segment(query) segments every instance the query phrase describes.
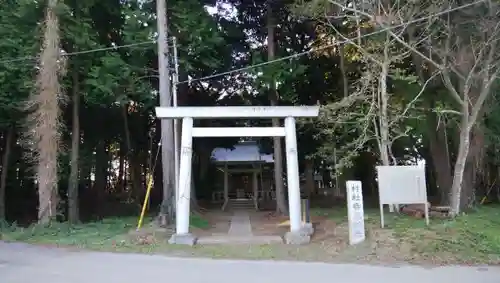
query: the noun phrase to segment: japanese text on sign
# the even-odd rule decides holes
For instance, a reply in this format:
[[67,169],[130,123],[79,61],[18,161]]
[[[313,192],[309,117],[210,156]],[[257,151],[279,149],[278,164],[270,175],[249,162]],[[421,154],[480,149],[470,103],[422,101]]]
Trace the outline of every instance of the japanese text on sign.
[[363,203],[362,188],[360,181],[347,181],[346,185],[347,191],[348,218],[349,228],[349,241],[351,245],[357,244],[365,240],[364,215]]

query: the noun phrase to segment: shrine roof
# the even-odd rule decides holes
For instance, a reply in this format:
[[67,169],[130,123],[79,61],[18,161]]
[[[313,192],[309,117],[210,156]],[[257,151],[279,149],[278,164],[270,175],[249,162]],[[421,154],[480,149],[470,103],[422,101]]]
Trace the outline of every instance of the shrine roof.
[[235,145],[233,149],[223,148],[215,148],[212,152],[212,158],[213,162],[219,162],[242,163],[247,163],[251,162],[258,163],[272,163],[274,162],[272,154],[264,154],[260,153],[259,145],[255,142],[251,142],[246,141]]

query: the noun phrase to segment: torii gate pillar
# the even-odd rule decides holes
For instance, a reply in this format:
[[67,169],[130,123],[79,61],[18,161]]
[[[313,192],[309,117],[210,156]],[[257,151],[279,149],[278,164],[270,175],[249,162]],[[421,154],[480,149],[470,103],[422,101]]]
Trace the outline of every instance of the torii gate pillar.
[[[295,117],[317,117],[319,113],[319,106],[269,106],[259,107],[236,106],[232,107],[156,107],[156,116],[161,119],[182,119],[181,150],[178,188],[176,188],[176,232],[169,241],[170,243],[194,245],[197,239],[189,231],[191,183],[192,137],[285,137],[286,147],[287,180],[290,224],[290,230],[285,236],[285,241],[289,244],[303,244],[310,241],[311,228],[303,226],[301,216],[301,208],[299,174]],[[192,119],[218,119],[216,118],[243,119],[255,119],[285,118],[285,127],[258,127],[194,128]]]

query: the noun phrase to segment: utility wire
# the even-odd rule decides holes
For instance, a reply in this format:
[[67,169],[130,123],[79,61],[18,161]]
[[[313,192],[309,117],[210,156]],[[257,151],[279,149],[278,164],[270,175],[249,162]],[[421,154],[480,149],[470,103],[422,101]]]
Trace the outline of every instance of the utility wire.
[[[61,56],[69,56],[85,54],[105,51],[121,49],[122,48],[127,48],[144,45],[151,44],[157,42],[154,40],[149,40],[151,41],[147,41],[134,43],[122,45],[119,45],[107,47],[92,49],[79,51],[64,53],[61,54]],[[0,60],[0,64],[15,62],[19,61],[32,60],[37,60],[38,58],[39,57],[31,56],[24,56],[26,57],[22,57],[10,59]]]
[[[359,38],[364,38],[379,34],[393,29],[411,24],[420,22],[439,16],[476,5],[486,1],[484,0],[479,0],[473,2],[452,8],[423,17],[415,19],[396,25],[381,29],[377,31],[365,34],[360,37],[355,37],[350,39],[339,41],[335,43],[316,48],[313,48],[307,51],[297,53],[272,60],[235,69],[203,77],[185,80],[177,83],[180,84],[188,83],[205,80],[243,71],[260,67],[282,61],[294,59],[314,52],[330,48],[334,46],[351,42]],[[148,41],[134,43],[86,50],[72,52],[61,54],[63,56],[69,56],[85,54],[132,47],[156,43],[155,39]],[[30,60],[36,60],[39,58],[35,56],[26,56],[10,59],[0,60],[0,64]]]
[[421,22],[429,19],[435,17],[450,13],[455,11],[474,6],[481,3],[486,0],[479,0],[474,2],[466,4],[452,8],[423,17],[415,19],[396,25],[384,28],[380,30],[362,35],[361,36],[339,41],[335,43],[315,48],[311,48],[310,50],[282,57],[272,60],[247,66],[223,72],[198,78],[190,79],[179,82],[177,84],[191,83],[193,82],[205,80],[240,72],[264,66],[286,60],[290,60],[315,52],[333,47],[342,44],[348,43],[356,40],[360,38],[368,37],[382,33],[396,28],[405,26],[411,24]]

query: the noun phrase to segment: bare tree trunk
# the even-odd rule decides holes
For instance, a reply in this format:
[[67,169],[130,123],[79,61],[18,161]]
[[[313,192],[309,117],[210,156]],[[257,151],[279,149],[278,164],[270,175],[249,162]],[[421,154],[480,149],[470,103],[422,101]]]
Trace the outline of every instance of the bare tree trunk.
[[124,175],[125,169],[125,157],[126,151],[123,142],[120,143],[119,158],[119,165],[118,180],[117,184],[119,187],[121,191],[125,191],[126,187],[126,179]]
[[14,127],[11,126],[8,130],[6,136],[5,147],[3,153],[0,180],[0,221],[5,220],[6,216],[5,198],[5,194],[7,181],[9,165],[9,161],[13,142],[14,138]]
[[103,140],[99,140],[96,148],[96,152],[95,175],[95,180],[93,186],[93,190],[95,195],[96,195],[94,207],[94,212],[97,216],[101,216],[101,212],[103,211],[104,207],[106,193],[108,162],[108,157],[106,152],[107,142]]
[[469,151],[464,170],[464,180],[462,184],[460,207],[461,210],[472,208],[476,201],[476,188],[481,185],[480,180],[485,177],[485,167],[488,167],[484,162],[484,157],[485,139],[483,130],[481,129],[481,125],[475,125],[471,131],[471,134]]
[[201,181],[201,183],[205,183],[209,180],[207,179],[209,170],[211,156],[212,148],[208,148],[204,146],[202,146],[198,147],[199,150],[198,154],[199,172],[198,170],[199,181]]
[[428,126],[429,146],[430,154],[438,188],[442,205],[448,205],[450,189],[452,184],[452,171],[447,140],[445,123],[437,121],[435,112],[429,113],[427,122]]
[[344,98],[348,97],[349,94],[348,89],[348,82],[347,71],[345,67],[345,55],[344,48],[345,48],[344,44],[341,44],[339,47],[340,65],[340,69],[342,74],[342,78],[343,92]]
[[470,139],[471,127],[468,120],[469,114],[469,103],[464,103],[461,121],[461,126],[459,140],[458,152],[457,157],[454,168],[453,183],[450,192],[450,198],[451,214],[455,217],[460,211],[461,192],[465,168],[470,145]]
[[196,187],[195,176],[193,173],[191,176],[191,191],[190,200],[191,210],[194,211],[199,211],[200,209],[197,198],[196,191]]
[[[449,205],[449,194],[452,184],[452,170],[450,157],[449,153],[446,123],[439,120],[435,111],[434,111],[436,99],[435,92],[429,89],[429,97],[425,100],[429,100],[429,112],[427,115],[427,134],[429,138],[429,146],[432,163],[433,171],[435,174],[435,179],[440,197],[440,201],[442,205]],[[422,57],[415,52],[411,52],[411,57],[421,84],[424,86],[429,78],[428,73],[434,71],[432,65],[427,69]],[[417,41],[415,37],[415,31],[414,27],[410,25],[408,28],[408,34],[411,44],[415,45]],[[433,81],[428,85],[435,86],[435,81]]]
[[139,173],[138,166],[140,166],[140,162],[139,162],[137,154],[135,153],[133,149],[129,126],[128,119],[127,105],[124,105],[122,109],[122,113],[124,125],[125,141],[129,166],[130,179],[132,184],[132,191],[135,198],[139,197],[138,193],[140,186]]
[[[166,216],[161,218],[169,222],[174,222],[173,214],[174,200],[173,196],[175,191],[174,186],[175,169],[172,162],[174,155],[174,143],[173,120],[169,119],[161,119],[161,147],[163,179],[163,199],[160,211],[160,216]],[[170,49],[168,47],[168,26],[167,1],[156,1],[158,41],[158,69],[160,77],[159,82],[159,91],[160,105],[164,107],[168,107],[172,105],[172,95],[170,91],[171,87],[170,82],[169,60],[168,55]]]
[[64,72],[64,60],[61,60],[60,53],[60,46],[59,24],[56,11],[58,3],[58,0],[49,0],[45,17],[45,27],[42,51],[40,57],[40,67],[37,80],[38,93],[32,96],[30,101],[34,110],[30,116],[31,128],[28,135],[31,135],[37,164],[36,173],[38,187],[39,201],[38,217],[39,223],[48,223],[57,216],[57,207],[58,199],[57,195],[58,175],[58,163],[57,163],[60,140],[59,122],[60,116],[59,101],[62,97],[60,87],[59,78]]
[[140,157],[136,152],[132,152],[134,153],[130,154],[129,161],[129,169],[132,188],[130,196],[133,201],[137,203],[141,203],[143,196],[143,191],[139,188],[141,188],[141,162]]
[[310,159],[306,159],[305,162],[305,171],[306,185],[307,191],[309,198],[315,194],[315,190],[314,171],[314,161]]
[[379,117],[380,139],[380,151],[382,164],[385,166],[390,166],[389,151],[389,136],[388,111],[387,77],[388,73],[388,64],[383,63],[379,81],[379,96],[380,106]]
[[68,219],[70,223],[77,223],[79,220],[79,207],[78,203],[79,199],[79,195],[78,191],[79,187],[79,180],[78,176],[79,170],[79,155],[80,133],[79,112],[79,108],[80,104],[79,101],[80,97],[79,90],[79,79],[78,72],[76,69],[73,73],[73,93],[72,98],[73,102],[72,125],[72,141],[71,150],[70,173],[68,188]]
[[[283,163],[282,152],[281,137],[273,137],[274,157],[274,175],[276,191],[276,198],[277,204],[276,209],[278,213],[287,213],[287,208],[285,200],[285,194],[283,180]],[[267,13],[268,43],[268,60],[273,60],[275,56],[274,21],[273,13],[271,4],[272,3],[268,2],[267,7]],[[271,106],[277,106],[279,99],[275,83],[273,80],[270,87],[270,96]],[[272,127],[280,127],[280,123],[279,119],[272,119]]]
[[[389,71],[390,60],[389,56],[390,41],[389,36],[387,33],[383,54],[384,56],[381,68],[381,73],[379,79],[379,117],[380,139],[380,153],[381,157],[382,165],[387,166],[391,165],[389,157],[390,149],[391,146],[389,138],[389,129],[388,106],[388,102],[387,79]],[[397,208],[397,204],[389,204],[389,208],[390,212],[394,212]]]

